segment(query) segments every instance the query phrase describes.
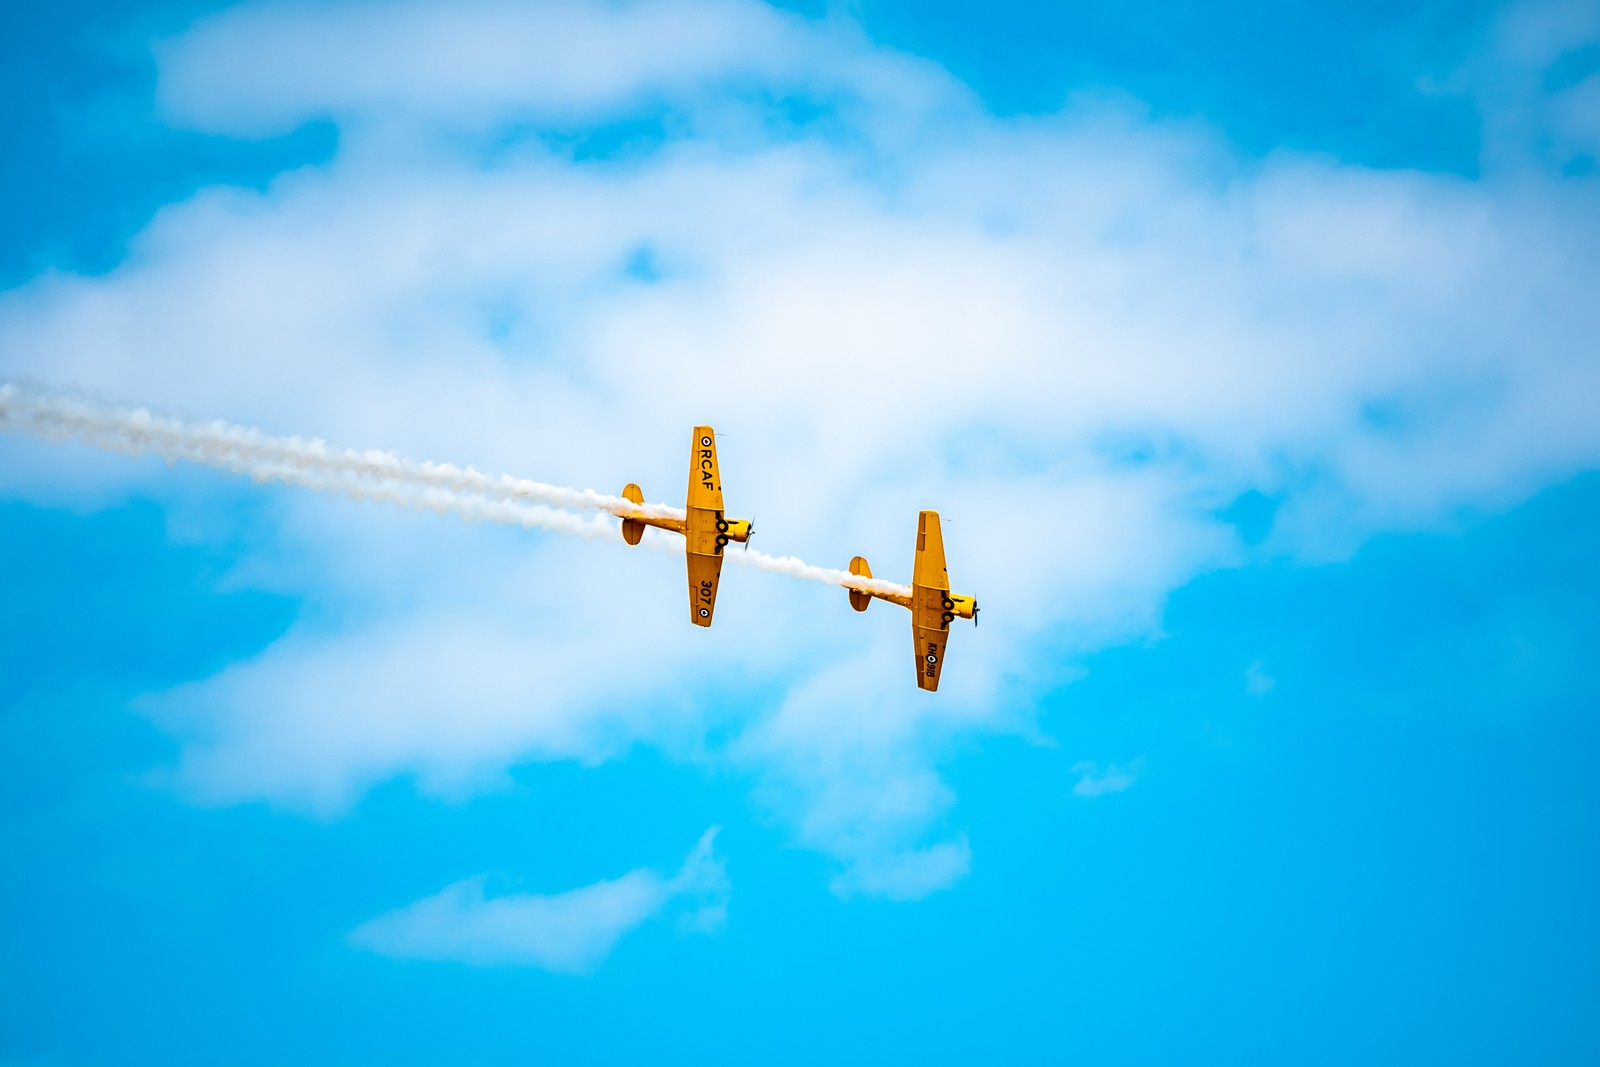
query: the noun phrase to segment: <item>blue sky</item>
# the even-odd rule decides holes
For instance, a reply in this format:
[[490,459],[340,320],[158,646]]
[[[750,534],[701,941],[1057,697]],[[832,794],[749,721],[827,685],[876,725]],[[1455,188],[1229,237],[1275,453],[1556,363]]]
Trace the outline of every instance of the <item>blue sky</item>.
[[902,614],[849,612],[841,591],[741,569],[725,577],[715,629],[689,633],[673,558],[259,485],[210,471],[0,434],[0,848],[0,1063],[971,1062],[1593,1062],[1600,1054],[1597,588],[1600,223],[1600,19],[1590,5],[802,4],[458,5],[124,4],[13,12],[0,75],[13,164],[0,173],[0,377],[612,492],[631,479],[674,501],[689,426],[717,425],[730,507],[756,511],[766,548],[834,566],[863,551],[882,577],[907,579],[913,512],[943,510],[953,578],[984,602],[984,628],[956,632],[938,696],[911,689]]

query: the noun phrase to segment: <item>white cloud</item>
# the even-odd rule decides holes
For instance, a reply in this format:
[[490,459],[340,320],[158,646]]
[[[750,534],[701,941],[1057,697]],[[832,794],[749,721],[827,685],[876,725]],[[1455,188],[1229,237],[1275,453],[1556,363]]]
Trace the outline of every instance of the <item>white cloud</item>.
[[[838,566],[861,551],[883,578],[907,579],[915,511],[941,509],[954,582],[981,597],[984,628],[956,633],[939,695],[913,689],[906,615],[882,604],[857,617],[839,592],[730,568],[712,632],[686,625],[681,571],[670,556],[451,524],[277,490],[259,491],[270,530],[235,522],[248,551],[234,580],[301,596],[305,619],[260,655],[148,701],[184,746],[177,780],[208,803],[259,799],[334,815],[374,782],[410,774],[430,794],[489,788],[518,760],[603,760],[635,743],[746,768],[798,840],[838,860],[837,892],[917,897],[964,873],[969,851],[938,765],[961,735],[1031,728],[1032,708],[1086,651],[1155,631],[1165,595],[1197,574],[1251,558],[1218,511],[1246,490],[1283,500],[1263,553],[1337,559],[1375,530],[1437,525],[1462,506],[1498,507],[1599,461],[1597,185],[1519,168],[1472,181],[1281,154],[1245,160],[1204,126],[1152,122],[1126,102],[1082,98],[1055,117],[994,120],[936,68],[869,47],[846,23],[814,23],[750,3],[513,6],[486,2],[431,6],[254,4],[215,16],[160,47],[162,102],[174,122],[241,135],[331,115],[342,133],[334,161],[283,175],[265,192],[212,188],[166,210],[137,238],[126,264],[99,278],[49,274],[0,298],[0,374],[72,383],[182,411],[616,492],[629,479],[667,502],[681,492],[687,428],[705,419],[719,427],[729,507],[758,517],[763,547]],[[238,487],[149,465],[0,440],[0,492],[83,507],[139,492],[217,524]],[[660,119],[663,141],[617,160],[574,160],[541,132],[632,116]],[[770,101],[789,95],[815,105],[821,121],[776,121]],[[568,61],[603,37],[605,62],[589,70]],[[643,249],[655,266],[653,281],[628,271]]]
[[1090,798],[1123,791],[1134,784],[1143,767],[1143,756],[1124,766],[1109,763],[1102,772],[1095,761],[1080,761],[1072,766],[1072,771],[1081,777],[1074,785],[1072,791],[1077,796]]
[[965,875],[970,868],[971,852],[965,835],[929,846],[893,852],[870,852],[832,880],[829,887],[842,898],[857,895],[875,896],[898,901],[917,900],[948,886]]
[[1250,696],[1261,697],[1271,692],[1275,687],[1276,683],[1274,678],[1266,671],[1264,662],[1257,660],[1250,663],[1245,672],[1245,689]]
[[683,929],[708,933],[720,928],[729,891],[723,863],[713,850],[716,829],[706,831],[675,877],[667,878],[651,870],[636,870],[617,878],[552,895],[528,894],[486,895],[487,875],[458,882],[433,895],[362,924],[350,934],[351,944],[392,958],[464,963],[476,966],[531,966],[562,973],[591,974],[610,954],[621,937],[674,903],[685,906]]
[[1570,85],[1561,83],[1562,60],[1582,57],[1584,50],[1600,46],[1600,9],[1589,0],[1529,0],[1498,12],[1496,29],[1469,67],[1462,88],[1474,95],[1483,118],[1485,161],[1492,166],[1519,170],[1535,163],[1560,168],[1587,155],[1592,159],[1600,149],[1600,131],[1592,112],[1584,110],[1597,94],[1593,78]]
[[249,135],[280,131],[317,117],[369,123],[435,123],[455,127],[534,119],[546,122],[597,121],[664,98],[709,112],[722,92],[779,87],[849,99],[870,95],[874,109],[891,102],[924,108],[941,94],[960,95],[957,87],[929,64],[872,47],[850,22],[815,23],[751,0],[679,0],[675,3],[482,0],[465,4],[428,0],[358,3],[252,2],[204,18],[182,35],[158,44],[160,105],[172,121],[208,131]]

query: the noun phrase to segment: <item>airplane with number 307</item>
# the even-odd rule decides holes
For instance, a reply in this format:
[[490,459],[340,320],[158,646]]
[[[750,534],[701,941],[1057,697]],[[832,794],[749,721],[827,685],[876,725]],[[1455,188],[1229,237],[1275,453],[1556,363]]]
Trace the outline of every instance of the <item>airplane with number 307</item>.
[[[950,624],[956,618],[971,618],[976,626],[978,607],[975,597],[952,594],[949,585],[939,514],[934,511],[920,511],[912,584],[910,595],[848,589],[850,604],[857,612],[864,612],[874,597],[907,607],[911,612],[917,679],[920,689],[937,691]],[[849,570],[852,574],[871,579],[871,571],[865,558],[857,555],[850,561]]]
[[[724,549],[731,542],[747,543],[754,530],[750,520],[726,519],[717,461],[714,432],[710,426],[697,426],[692,443],[685,517],[622,514],[622,534],[628,545],[640,544],[646,525],[685,536],[691,620],[697,625],[709,628],[712,622]],[[629,482],[621,495],[632,504],[643,505],[644,498],[639,485]]]

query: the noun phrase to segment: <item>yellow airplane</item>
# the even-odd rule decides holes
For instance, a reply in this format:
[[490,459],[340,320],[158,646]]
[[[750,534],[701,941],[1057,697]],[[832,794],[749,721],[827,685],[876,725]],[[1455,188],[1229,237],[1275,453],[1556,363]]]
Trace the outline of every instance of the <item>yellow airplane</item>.
[[[852,589],[848,590],[851,607],[863,613],[875,597],[909,608],[911,612],[918,686],[927,691],[937,691],[950,624],[956,617],[972,619],[976,626],[978,609],[975,597],[950,594],[939,515],[934,511],[920,511],[911,595],[889,594]],[[868,578],[873,577],[865,558],[857,555],[849,562],[850,573]]]
[[[709,627],[712,621],[724,549],[731,542],[746,543],[754,531],[751,521],[725,519],[713,430],[708,426],[697,426],[694,431],[684,518],[623,515],[622,534],[629,545],[640,544],[646,525],[685,536],[691,620],[698,626]],[[628,483],[621,496],[635,504],[644,504],[643,492],[637,484]]]

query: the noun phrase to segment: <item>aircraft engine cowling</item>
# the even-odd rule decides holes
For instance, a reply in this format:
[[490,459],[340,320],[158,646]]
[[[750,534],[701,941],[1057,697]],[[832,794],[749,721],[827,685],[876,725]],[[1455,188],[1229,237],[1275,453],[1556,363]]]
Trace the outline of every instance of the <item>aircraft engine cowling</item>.
[[[850,607],[859,612],[866,611],[872,599],[872,593],[854,589],[848,589]],[[850,561],[849,570],[851,574],[867,578],[873,577],[867,561],[863,556],[856,556]]]
[[738,520],[725,520],[726,529],[724,533],[729,541],[741,543],[747,542],[753,533],[753,524],[747,520]]

